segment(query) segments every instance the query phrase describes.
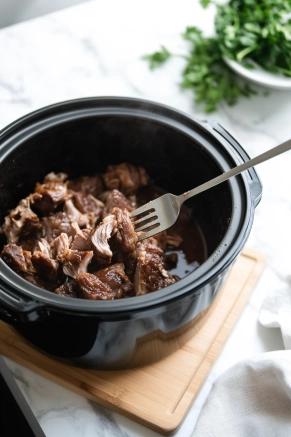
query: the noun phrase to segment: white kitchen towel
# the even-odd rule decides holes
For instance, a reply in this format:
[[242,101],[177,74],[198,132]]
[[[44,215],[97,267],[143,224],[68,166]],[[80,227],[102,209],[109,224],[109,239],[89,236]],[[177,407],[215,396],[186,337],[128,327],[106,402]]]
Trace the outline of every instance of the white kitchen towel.
[[239,362],[222,374],[214,383],[199,417],[192,437],[291,437],[291,350],[264,353],[253,358]]
[[281,331],[285,348],[286,349],[291,349],[291,291],[290,287],[286,287],[275,291],[267,296],[264,301],[261,308],[259,318],[260,323],[266,327],[277,327],[281,328]]

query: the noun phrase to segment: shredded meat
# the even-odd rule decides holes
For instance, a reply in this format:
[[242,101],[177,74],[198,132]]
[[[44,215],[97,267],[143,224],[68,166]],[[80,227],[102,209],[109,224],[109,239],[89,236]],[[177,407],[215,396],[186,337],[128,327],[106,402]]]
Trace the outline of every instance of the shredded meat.
[[30,257],[31,264],[38,275],[45,280],[52,282],[56,281],[58,276],[59,262],[53,258],[51,247],[47,240],[41,238],[37,244],[37,248]]
[[43,238],[42,238],[37,242],[37,246],[36,250],[41,252],[45,255],[50,258],[52,257],[52,254],[51,247],[47,240]]
[[71,199],[70,199],[65,202],[64,207],[64,212],[69,216],[70,220],[77,223],[80,227],[84,227],[88,225],[89,223],[89,219],[88,215],[84,214],[81,213],[74,205]]
[[66,254],[69,249],[70,242],[71,240],[66,233],[63,233],[53,241],[50,246],[52,250],[54,257],[54,258],[63,263],[65,259]]
[[97,260],[101,265],[107,264],[111,263],[112,256],[112,252],[108,242],[112,235],[112,234],[116,233],[116,225],[117,227],[115,215],[111,214],[104,218],[103,222],[92,231],[90,239],[93,250]]
[[72,222],[71,218],[64,212],[58,212],[54,214],[49,216],[47,216],[42,218],[43,230],[43,236],[48,240],[46,241],[51,242],[62,233],[70,234]]
[[30,273],[35,273],[35,268],[34,268],[31,260],[32,256],[32,255],[31,251],[23,250],[23,255],[25,259],[26,267],[26,271]]
[[76,279],[82,273],[87,272],[87,268],[93,256],[93,251],[81,251],[68,249],[64,255],[63,271],[65,275],[69,276]]
[[136,200],[130,200],[122,193],[118,190],[114,188],[111,192],[107,192],[107,193],[104,210],[103,211],[103,217],[104,217],[110,213],[111,213],[114,208],[117,207],[121,209],[126,209],[129,211],[133,211],[136,207]]
[[101,218],[104,207],[104,203],[97,199],[91,194],[86,194],[82,192],[78,192],[74,194],[75,204],[79,211],[85,215],[87,215],[90,226],[96,226],[97,221]]
[[35,209],[39,211],[40,213],[45,215],[54,212],[57,206],[69,199],[72,195],[67,188],[67,184],[62,182],[58,180],[49,180],[42,184],[38,183],[36,184],[35,191],[29,198]]
[[67,174],[62,172],[58,173],[50,172],[52,173],[47,174],[44,179],[44,184],[47,184],[51,182],[58,182],[62,183],[65,182],[68,177],[68,175]]
[[86,194],[90,194],[95,197],[98,197],[100,193],[102,193],[104,190],[103,182],[101,177],[97,175],[98,176],[87,177],[89,176],[84,176],[73,180],[68,182],[68,187],[71,191],[78,192],[82,192]]
[[8,243],[12,243],[16,244],[20,239],[24,239],[33,236],[37,238],[40,234],[42,227],[39,219],[37,215],[32,211],[30,207],[30,203],[28,199],[22,199],[19,203],[15,209],[11,211],[9,215],[5,217],[4,224],[2,228],[6,236]]
[[37,251],[32,255],[31,260],[32,264],[35,269],[35,270],[40,277],[47,280],[52,282],[56,281],[58,272],[59,265],[58,261],[51,258],[44,253],[40,251]]
[[64,274],[71,277],[76,279],[79,274],[87,271],[87,268],[93,256],[93,251],[89,251],[73,250],[69,248],[71,240],[67,234],[63,233],[58,237],[51,243],[51,247],[55,256],[55,258],[63,264],[63,270]]
[[80,250],[82,251],[91,250],[91,242],[89,238],[88,238],[90,234],[91,231],[88,229],[81,230],[76,222],[71,225],[75,232],[75,234],[73,238],[73,241],[70,247],[73,250]]
[[110,165],[104,175],[104,181],[107,189],[118,189],[126,195],[135,194],[139,188],[145,186],[149,183],[149,178],[145,170],[140,167],[136,167],[132,165],[127,163],[115,165]]
[[44,280],[38,275],[33,266],[31,260],[31,253],[22,249],[23,248],[15,244],[9,244],[4,246],[1,257],[6,264],[13,270],[26,280],[34,285],[47,290],[52,291],[56,286],[48,280]]
[[189,221],[190,213],[186,207],[182,212],[182,220],[168,232],[164,231],[156,236],[138,243],[129,213],[142,204],[159,195],[157,188],[145,187],[151,183],[149,177],[144,169],[127,163],[109,166],[103,175],[85,176],[70,180],[66,173],[48,173],[42,183],[37,183],[34,191],[25,198],[6,216],[0,233],[6,236],[7,243],[0,254],[3,261],[13,270],[32,284],[65,297],[99,300],[111,300],[146,294],[170,285],[177,279],[167,272],[177,265],[177,253],[168,253],[171,247],[179,247],[182,241],[181,231]]
[[162,288],[174,283],[176,279],[166,271],[163,265],[162,259],[163,251],[158,246],[148,239],[137,244],[137,265],[134,280],[135,295],[142,295]]
[[135,232],[128,212],[126,209],[115,208],[112,212],[116,218],[116,224],[118,231],[117,238],[121,245],[122,251],[126,253],[131,253],[135,251],[135,247],[137,242],[137,236]]

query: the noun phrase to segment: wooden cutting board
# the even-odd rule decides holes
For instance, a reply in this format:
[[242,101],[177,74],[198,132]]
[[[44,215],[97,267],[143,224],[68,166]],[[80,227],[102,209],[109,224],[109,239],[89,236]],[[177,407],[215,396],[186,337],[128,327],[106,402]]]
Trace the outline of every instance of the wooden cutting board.
[[220,293],[210,308],[204,312],[197,322],[197,328],[192,338],[178,350],[159,362],[146,366],[132,369],[116,371],[101,371],[82,369],[60,363],[35,349],[7,324],[0,322],[0,353],[11,359],[53,381],[83,396],[130,418],[135,421],[160,433],[166,435],[173,434],[181,424],[199,391],[213,364],[222,349],[227,338],[246,303],[263,270],[265,263],[265,257],[260,253],[246,248],[233,267]]

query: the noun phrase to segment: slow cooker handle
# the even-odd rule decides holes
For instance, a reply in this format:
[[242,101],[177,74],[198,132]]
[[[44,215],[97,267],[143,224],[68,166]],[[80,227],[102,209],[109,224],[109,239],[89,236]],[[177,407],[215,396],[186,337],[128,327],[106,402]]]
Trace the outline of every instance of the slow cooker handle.
[[[229,143],[239,156],[243,162],[249,161],[250,157],[246,152],[230,133],[223,128],[218,122],[214,121],[206,122],[210,127],[213,133],[213,130],[219,134]],[[254,167],[252,167],[245,172],[248,174],[248,180],[250,188],[251,195],[255,208],[261,200],[262,194],[262,184],[256,171]]]
[[20,322],[32,321],[36,321],[39,317],[39,311],[40,307],[39,303],[28,299],[25,300],[15,296],[15,295],[6,291],[1,287],[0,290],[0,319],[9,324],[14,325]]

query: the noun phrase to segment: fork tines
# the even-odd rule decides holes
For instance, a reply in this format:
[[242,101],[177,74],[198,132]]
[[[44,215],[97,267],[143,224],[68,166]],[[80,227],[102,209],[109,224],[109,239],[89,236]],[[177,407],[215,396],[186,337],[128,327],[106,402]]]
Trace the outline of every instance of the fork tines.
[[131,212],[130,213],[131,218],[136,234],[137,232],[138,240],[139,241],[149,237],[148,233],[154,229],[160,226],[160,222],[155,222],[158,218],[155,208],[147,204]]

